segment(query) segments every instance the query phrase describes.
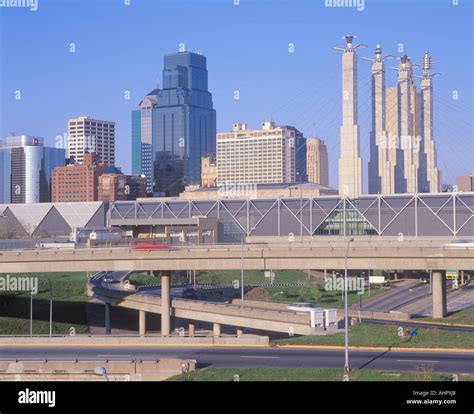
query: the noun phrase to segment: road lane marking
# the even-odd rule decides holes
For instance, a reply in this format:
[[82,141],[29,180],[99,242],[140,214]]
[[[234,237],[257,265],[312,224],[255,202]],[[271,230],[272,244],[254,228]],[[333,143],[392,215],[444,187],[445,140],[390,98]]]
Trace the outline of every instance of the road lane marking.
[[428,363],[440,363],[440,361],[432,360],[414,360],[404,359],[402,360],[397,360],[397,362],[411,362]]

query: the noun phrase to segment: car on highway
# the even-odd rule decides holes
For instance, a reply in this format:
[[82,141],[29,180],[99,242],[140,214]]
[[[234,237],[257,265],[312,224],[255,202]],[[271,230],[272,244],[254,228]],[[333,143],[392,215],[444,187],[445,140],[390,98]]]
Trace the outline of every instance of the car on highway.
[[116,282],[114,278],[110,276],[104,276],[106,277],[102,277],[104,278],[102,279],[104,283],[112,283]]
[[193,288],[186,288],[182,293],[182,298],[185,299],[198,299],[198,295],[196,290]]
[[146,242],[131,246],[131,249],[136,250],[147,250],[145,251],[154,250],[171,250],[172,246],[170,244],[160,243],[156,243],[152,241],[153,242]]

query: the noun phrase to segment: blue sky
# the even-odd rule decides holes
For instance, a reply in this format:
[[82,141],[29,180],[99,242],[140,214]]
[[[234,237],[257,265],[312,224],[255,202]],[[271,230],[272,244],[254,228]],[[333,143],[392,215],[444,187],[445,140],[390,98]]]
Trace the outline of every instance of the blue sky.
[[[208,60],[209,84],[217,114],[217,131],[228,130],[233,122],[245,122],[255,128],[265,119],[296,126],[308,136],[314,134],[327,142],[330,160],[330,184],[336,187],[340,116],[340,52],[332,51],[332,46],[343,45],[342,35],[355,33],[368,48],[359,52],[359,119],[366,186],[370,122],[370,63],[362,60],[362,56],[371,56],[376,43],[381,43],[384,53],[399,56],[399,44],[417,63],[427,48],[436,60],[435,71],[443,74],[435,80],[435,136],[437,140],[439,165],[443,172],[443,182],[453,182],[456,175],[464,175],[474,168],[472,33],[473,10],[472,1],[438,0],[365,0],[363,12],[351,7],[325,7],[325,0],[240,0],[239,5],[234,5],[234,0],[130,0],[130,6],[124,0],[38,0],[38,12],[20,8],[0,8],[0,135],[2,139],[11,133],[44,136],[48,145],[54,145],[56,136],[66,133],[67,119],[84,114],[115,121],[117,132],[117,165],[130,172],[130,114],[144,95],[160,83],[164,54],[177,51],[180,43],[186,43],[189,50],[205,54]],[[387,86],[395,86],[396,72],[388,69]],[[75,43],[76,53],[70,53],[70,43]],[[15,91],[21,91],[21,100],[15,100]],[[125,91],[130,91],[130,100],[123,99]],[[240,100],[233,99],[236,89],[240,94]],[[294,53],[289,52],[289,43],[294,44]],[[391,60],[387,65],[396,67],[397,61]]]

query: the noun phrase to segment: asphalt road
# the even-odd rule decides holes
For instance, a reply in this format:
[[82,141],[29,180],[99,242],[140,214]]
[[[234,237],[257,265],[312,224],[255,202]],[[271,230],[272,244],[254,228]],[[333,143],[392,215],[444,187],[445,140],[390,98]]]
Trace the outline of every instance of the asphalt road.
[[401,284],[393,287],[386,293],[378,295],[372,299],[364,301],[363,305],[363,309],[372,311],[385,312],[398,308],[404,304],[415,300],[428,294],[430,289],[429,284],[424,284],[414,280],[401,281]]
[[[214,347],[181,347],[177,348],[169,347],[115,347],[111,346],[91,347],[0,347],[0,360],[76,360],[130,360],[134,359],[155,360],[165,357],[173,357],[197,360],[199,368],[208,367],[221,368],[264,367],[284,367],[288,368],[309,367],[317,367],[340,368],[344,366],[344,350],[297,349],[233,347],[218,348]],[[474,374],[474,354],[464,354],[441,352],[400,351],[368,351],[350,350],[350,365],[355,369],[365,369],[400,371],[416,371],[423,367],[430,366],[434,372]]]
[[[447,308],[448,312],[456,312],[474,305],[474,285],[470,284],[456,290],[452,291],[447,294]],[[402,307],[398,310],[414,315],[421,316],[432,316],[432,299],[431,295],[429,296]]]

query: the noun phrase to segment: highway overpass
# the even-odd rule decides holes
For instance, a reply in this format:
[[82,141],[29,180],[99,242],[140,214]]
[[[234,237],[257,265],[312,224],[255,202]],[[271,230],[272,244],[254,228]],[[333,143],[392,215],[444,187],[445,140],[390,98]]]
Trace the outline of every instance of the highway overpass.
[[[105,329],[107,334],[111,332],[110,306],[116,306],[139,310],[139,329],[142,336],[146,334],[146,313],[161,314],[162,330],[162,335],[167,337],[170,333],[170,318],[173,317],[191,321],[202,321],[213,324],[213,331],[215,336],[221,336],[221,325],[228,325],[238,327],[240,335],[242,328],[247,328],[267,331],[280,332],[291,335],[308,335],[315,334],[318,330],[323,331],[323,327],[311,327],[311,323],[309,313],[298,313],[284,309],[271,309],[246,305],[244,307],[234,304],[175,298],[171,298],[169,282],[169,276],[162,276],[162,282],[161,297],[153,294],[128,291],[122,287],[127,286],[119,283],[103,283],[103,278],[107,275],[103,272],[91,278],[88,282],[88,288],[91,295],[105,303]],[[194,324],[191,322],[186,328],[190,336],[194,336]],[[116,272],[123,282],[129,275],[125,272]],[[333,325],[328,329],[336,329],[338,325]],[[168,303],[164,307],[162,303]],[[106,277],[111,277],[109,273]]]
[[54,272],[68,271],[75,269],[83,271],[95,271],[110,270],[114,271],[183,270],[223,270],[240,269],[243,263],[245,269],[267,270],[274,269],[344,269],[346,251],[348,256],[347,269],[361,270],[371,269],[440,270],[452,269],[467,270],[474,270],[474,249],[471,244],[448,245],[442,242],[434,243],[411,241],[394,241],[370,240],[351,243],[347,250],[348,242],[304,242],[263,244],[178,246],[165,250],[138,251],[129,247],[59,250],[25,250],[0,252],[0,263],[3,273]]

